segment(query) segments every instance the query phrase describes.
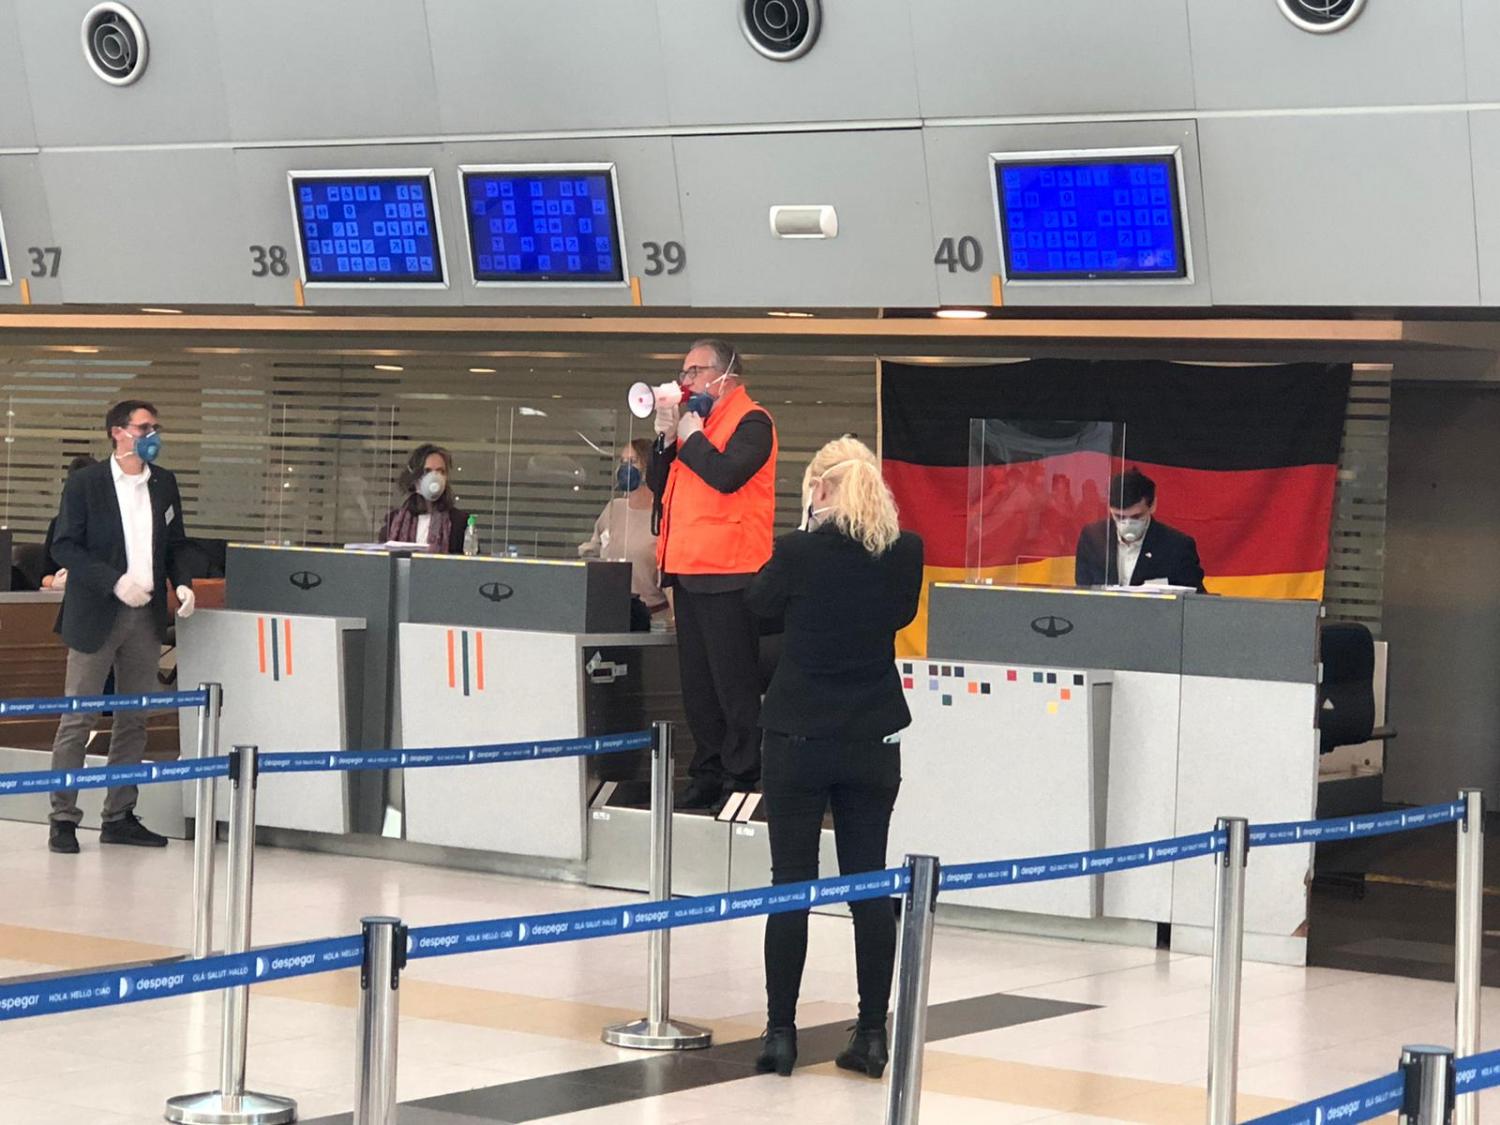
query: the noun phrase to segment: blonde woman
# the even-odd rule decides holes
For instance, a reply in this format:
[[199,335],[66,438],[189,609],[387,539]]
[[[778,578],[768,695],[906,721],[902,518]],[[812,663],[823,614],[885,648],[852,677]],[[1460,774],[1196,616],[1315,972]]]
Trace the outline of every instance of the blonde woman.
[[[776,539],[773,555],[746,592],[750,610],[764,617],[785,616],[784,651],[762,705],[763,751],[762,776],[775,884],[816,879],[822,818],[831,805],[842,874],[884,869],[890,818],[900,782],[899,740],[894,736],[911,722],[895,663],[894,636],[915,617],[922,583],[923,546],[919,536],[900,530],[895,505],[870,449],[848,436],[823,447],[809,463],[802,486],[807,518],[803,528]],[[889,898],[852,904],[860,1016],[849,1045],[836,1059],[838,1066],[880,1078],[888,1058],[886,1021],[896,942],[894,910]],[[769,1020],[757,1069],[789,1076],[797,1055],[795,1013],[807,948],[807,911],[769,915],[764,938]]]

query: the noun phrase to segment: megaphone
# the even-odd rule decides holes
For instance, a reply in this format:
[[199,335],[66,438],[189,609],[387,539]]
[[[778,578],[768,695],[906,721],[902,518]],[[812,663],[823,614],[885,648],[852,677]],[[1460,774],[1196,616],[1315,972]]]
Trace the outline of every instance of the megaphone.
[[627,402],[630,410],[638,418],[644,419],[652,415],[661,406],[680,406],[687,401],[691,393],[688,388],[672,380],[654,388],[644,382],[636,382],[628,391]]
[[627,396],[627,402],[630,410],[637,418],[644,419],[652,415],[661,406],[679,406],[706,418],[714,406],[712,397],[703,393],[694,393],[687,387],[676,382],[664,383],[654,388],[644,382],[638,382],[631,387]]

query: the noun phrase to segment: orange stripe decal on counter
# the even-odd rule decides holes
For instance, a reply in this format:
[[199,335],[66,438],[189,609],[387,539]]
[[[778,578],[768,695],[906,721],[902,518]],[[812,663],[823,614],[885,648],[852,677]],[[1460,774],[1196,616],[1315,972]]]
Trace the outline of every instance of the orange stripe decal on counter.
[[476,630],[474,634],[476,661],[476,686],[478,691],[483,691],[485,687],[483,633]]
[[448,675],[448,686],[452,688],[456,687],[455,646],[454,630],[449,629],[446,634]]
[[285,674],[289,677],[293,674],[292,645],[292,627],[290,619],[283,619],[284,653]]
[[267,670],[266,651],[265,618],[257,618],[257,625],[259,669],[260,674],[265,674]]

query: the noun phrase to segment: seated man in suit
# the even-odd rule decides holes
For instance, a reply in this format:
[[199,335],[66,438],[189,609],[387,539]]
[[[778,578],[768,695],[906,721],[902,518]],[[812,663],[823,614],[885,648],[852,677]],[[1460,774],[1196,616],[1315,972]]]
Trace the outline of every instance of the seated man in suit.
[[1133,466],[1110,481],[1110,518],[1084,527],[1076,547],[1075,582],[1078,587],[1109,585],[1140,586],[1154,580],[1203,591],[1204,573],[1193,538],[1153,519],[1156,508],[1156,484]]

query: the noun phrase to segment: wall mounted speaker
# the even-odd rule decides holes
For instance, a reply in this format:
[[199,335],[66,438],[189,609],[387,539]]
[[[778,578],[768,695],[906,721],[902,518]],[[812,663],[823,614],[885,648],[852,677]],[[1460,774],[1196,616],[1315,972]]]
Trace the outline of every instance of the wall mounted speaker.
[[83,19],[81,30],[83,53],[90,67],[100,79],[112,85],[125,86],[136,82],[145,71],[148,58],[148,42],[144,27],[133,11],[124,5],[116,2],[103,2],[90,9]]
[[1329,33],[1339,31],[1354,21],[1365,6],[1365,0],[1276,0],[1284,16],[1296,26],[1303,30],[1315,33]]
[[738,0],[741,29],[750,45],[763,56],[774,61],[791,61],[799,58],[813,49],[822,23],[821,0]]

